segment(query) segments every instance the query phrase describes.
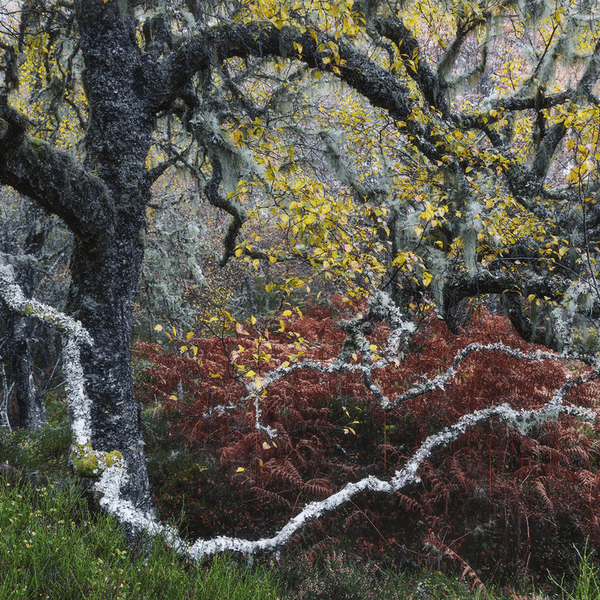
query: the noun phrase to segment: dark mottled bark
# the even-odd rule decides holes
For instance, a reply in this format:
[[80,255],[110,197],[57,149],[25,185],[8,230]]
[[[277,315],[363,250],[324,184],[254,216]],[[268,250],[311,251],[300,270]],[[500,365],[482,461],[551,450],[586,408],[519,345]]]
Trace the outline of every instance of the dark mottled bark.
[[133,21],[129,17],[121,18],[116,5],[83,0],[76,5],[85,65],[84,82],[91,111],[86,139],[86,169],[97,174],[104,184],[107,209],[103,216],[111,223],[107,229],[94,236],[76,236],[71,266],[71,283],[67,305],[68,311],[82,322],[94,340],[94,348],[82,355],[88,393],[92,401],[92,443],[95,448],[108,451],[119,449],[127,460],[131,479],[129,495],[137,504],[150,501],[138,408],[134,397],[130,364],[130,347],[133,331],[133,308],[144,253],[145,208],[150,196],[145,163],[151,142],[153,116],[148,107],[147,92],[149,88],[140,52],[135,41]]
[[539,344],[544,345],[553,350],[562,351],[564,346],[562,340],[556,336],[552,330],[552,325],[549,319],[545,319],[543,323],[539,325],[528,316],[523,309],[523,299],[520,294],[513,292],[507,292],[502,295],[502,301],[507,311],[510,320],[517,333],[524,339]]
[[92,402],[92,443],[95,449],[109,451],[117,449],[125,456],[130,475],[129,498],[140,505],[150,501],[138,407],[134,397],[130,364],[130,349],[133,327],[133,308],[143,256],[143,236],[145,225],[145,208],[149,198],[150,183],[144,162],[150,147],[154,117],[148,98],[152,91],[135,37],[133,20],[120,14],[116,4],[82,0],[76,6],[83,58],[85,63],[84,82],[90,110],[83,166],[50,145],[28,137],[24,120],[4,102],[0,107],[0,181],[29,196],[47,209],[62,217],[75,235],[67,310],[83,324],[94,340],[94,347],[82,354],[87,392]]
[[505,308],[515,330],[526,340],[545,345],[550,348],[556,350],[562,350],[562,342],[551,332],[549,323],[545,323],[543,327],[538,327],[525,313],[523,309],[523,298],[533,293],[538,297],[561,298],[569,286],[569,280],[532,273],[527,277],[522,277],[517,280],[514,275],[505,271],[491,272],[483,269],[474,273],[457,275],[451,279],[444,289],[444,302],[443,311],[444,317],[449,327],[454,333],[458,333],[459,328],[456,324],[454,314],[456,308],[463,299],[489,294],[497,294],[502,295]]

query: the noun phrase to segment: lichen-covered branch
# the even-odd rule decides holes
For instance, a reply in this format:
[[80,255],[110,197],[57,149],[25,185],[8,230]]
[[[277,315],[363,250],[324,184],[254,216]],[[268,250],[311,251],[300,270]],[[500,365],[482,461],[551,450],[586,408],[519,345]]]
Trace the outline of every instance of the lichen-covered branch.
[[28,136],[26,119],[8,104],[8,97],[0,95],[0,183],[10,186],[22,194],[32,199],[47,210],[59,216],[75,234],[87,237],[109,233],[113,228],[112,215],[113,211],[107,188],[99,178],[89,175],[78,162],[67,153],[57,149],[46,141]]
[[66,379],[67,401],[73,439],[70,456],[75,472],[81,476],[96,477],[109,467],[124,467],[123,456],[119,451],[105,452],[93,450],[91,440],[91,403],[85,388],[85,382],[80,350],[82,346],[93,346],[93,340],[80,322],[38,301],[26,298],[20,288],[15,282],[12,265],[0,265],[0,298],[10,311],[33,319],[53,327],[63,334],[63,373]]
[[87,344],[91,346],[93,342],[89,334],[83,327],[80,322],[49,306],[35,300],[26,298],[14,278],[13,266],[0,264],[0,297],[11,312],[37,320],[54,328],[61,333],[70,335],[79,343]]
[[93,342],[91,336],[82,326],[80,322],[46,305],[35,300],[26,298],[22,291],[14,279],[14,272],[11,265],[0,265],[0,297],[10,311],[17,314],[31,318],[54,328],[63,334],[63,370],[67,383],[67,398],[70,414],[72,431],[75,442],[81,445],[89,443],[91,434],[90,427],[90,406],[89,399],[85,391],[84,379],[80,356],[80,345],[92,346]]
[[3,360],[0,354],[0,382],[2,385],[2,396],[0,396],[0,428],[11,432],[12,430],[8,416],[8,406],[10,397],[14,383],[9,386],[6,374]]
[[[594,421],[597,417],[596,412],[578,407],[563,406],[561,402],[566,388],[566,383],[547,405],[538,410],[528,411],[518,411],[505,404],[478,411],[464,416],[455,424],[434,435],[429,436],[403,468],[397,471],[389,482],[370,476],[356,482],[348,484],[338,492],[321,501],[309,504],[274,536],[254,541],[221,536],[210,540],[198,540],[190,545],[180,538],[173,528],[161,524],[149,514],[139,510],[130,502],[121,499],[120,490],[127,476],[122,468],[117,467],[105,469],[95,489],[103,495],[99,502],[105,510],[135,529],[153,535],[163,535],[176,551],[192,560],[199,560],[204,557],[222,552],[232,551],[250,554],[266,551],[276,551],[290,540],[295,533],[302,530],[307,524],[327,513],[335,510],[359,494],[369,492],[393,494],[419,481],[418,470],[425,461],[478,423],[498,417],[525,434],[532,426],[556,419],[560,413],[571,414],[583,419]],[[597,369],[593,376],[598,377],[600,373]]]
[[[457,354],[451,366],[442,374],[424,381],[392,399],[388,398],[373,380],[372,374],[374,370],[387,368],[397,360],[402,350],[402,344],[415,330],[414,324],[405,318],[386,293],[379,291],[369,299],[369,307],[365,314],[342,323],[341,327],[348,333],[342,352],[336,357],[329,361],[304,360],[287,366],[280,366],[259,379],[259,385],[242,380],[249,393],[239,403],[226,406],[216,406],[205,412],[204,417],[208,418],[215,412],[223,412],[232,411],[254,400],[256,416],[256,428],[268,433],[270,437],[276,437],[276,431],[269,427],[265,427],[260,420],[259,398],[270,385],[300,370],[313,370],[324,374],[361,373],[366,387],[372,393],[383,410],[390,411],[406,401],[447,386],[456,376],[458,367],[472,354],[478,352],[501,352],[511,357],[526,360],[558,360],[563,357],[556,353],[539,351],[533,352],[524,352],[501,343],[487,344],[471,343]],[[365,336],[380,322],[388,322],[392,328],[384,348],[377,350],[376,360],[369,340]],[[360,353],[363,362],[354,362],[354,357]]]

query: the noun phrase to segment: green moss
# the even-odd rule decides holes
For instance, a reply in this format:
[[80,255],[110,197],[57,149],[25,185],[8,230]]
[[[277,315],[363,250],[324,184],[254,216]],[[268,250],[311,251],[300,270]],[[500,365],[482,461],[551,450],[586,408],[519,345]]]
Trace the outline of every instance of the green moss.
[[45,141],[41,139],[37,138],[29,138],[29,147],[34,153],[38,159],[45,159],[48,154],[48,147]]
[[73,467],[75,473],[82,477],[99,477],[103,471],[110,467],[119,465],[123,459],[122,454],[117,450],[110,452],[97,451],[92,448],[90,441],[83,445],[74,443],[71,449],[71,460]]

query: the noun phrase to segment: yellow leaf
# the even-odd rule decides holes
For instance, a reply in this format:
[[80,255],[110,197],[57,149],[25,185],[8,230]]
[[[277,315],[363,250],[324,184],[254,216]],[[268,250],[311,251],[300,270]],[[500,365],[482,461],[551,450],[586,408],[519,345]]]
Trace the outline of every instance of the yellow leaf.
[[271,447],[267,442],[263,442],[262,447],[265,450],[267,450],[271,448]]
[[433,278],[433,275],[425,271],[423,273],[423,285],[427,288],[430,284]]
[[158,324],[154,327],[155,332],[156,331],[159,332],[163,330],[163,329],[162,325]]
[[535,294],[531,294],[528,296],[528,300],[531,302],[533,302],[535,300],[536,296]]
[[250,378],[255,377],[256,375],[255,371],[249,370],[245,375]]
[[191,339],[194,335],[194,333],[192,332],[188,332],[186,335],[186,340],[187,340]]
[[236,471],[238,473],[243,472],[246,470],[242,467],[238,467]]
[[181,354],[185,353],[188,349],[188,347],[184,345],[180,347],[180,352]]
[[235,327],[236,331],[239,335],[249,335],[249,334],[246,330],[241,323],[236,323]]
[[287,310],[283,312],[283,316],[286,317],[288,317],[292,315],[292,311],[291,310]]

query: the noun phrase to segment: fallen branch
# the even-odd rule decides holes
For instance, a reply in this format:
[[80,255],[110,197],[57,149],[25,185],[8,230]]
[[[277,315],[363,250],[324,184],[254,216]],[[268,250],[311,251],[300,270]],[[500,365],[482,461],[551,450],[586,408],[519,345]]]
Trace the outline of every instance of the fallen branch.
[[63,349],[63,369],[67,383],[67,400],[71,422],[72,431],[75,442],[83,446],[89,443],[91,438],[90,421],[90,401],[85,391],[83,371],[80,358],[80,345],[93,346],[93,340],[80,322],[49,306],[35,300],[26,298],[19,286],[15,281],[13,266],[0,264],[0,298],[11,312],[33,319],[50,326],[64,334]]
[[[94,489],[101,493],[100,505],[108,512],[135,529],[153,535],[164,535],[167,542],[181,555],[195,561],[214,554],[230,551],[252,554],[266,551],[275,552],[289,541],[291,537],[312,521],[336,509],[363,492],[374,492],[392,494],[420,481],[417,471],[424,461],[456,439],[470,428],[483,421],[498,417],[522,432],[542,423],[555,420],[562,413],[574,415],[586,420],[595,421],[597,416],[596,412],[580,407],[565,406],[561,404],[568,382],[560,388],[548,404],[538,410],[526,411],[516,411],[506,404],[489,408],[463,416],[457,423],[429,437],[389,482],[370,476],[356,482],[347,484],[343,489],[321,501],[308,504],[297,516],[292,518],[275,536],[254,541],[221,536],[210,540],[198,540],[190,545],[179,537],[173,528],[163,525],[148,513],[140,511],[129,501],[121,500],[120,491],[127,475],[122,467],[106,468]],[[586,381],[600,377],[600,370],[596,370]]]
[[[100,495],[99,503],[104,510],[135,530],[153,536],[162,535],[175,551],[195,561],[224,551],[233,551],[251,554],[263,551],[276,551],[289,541],[292,536],[312,521],[338,508],[359,494],[368,492],[392,494],[420,481],[417,473],[422,464],[435,453],[457,439],[470,428],[483,421],[500,418],[524,435],[532,428],[548,421],[555,421],[561,413],[570,414],[589,421],[596,421],[598,414],[592,410],[577,406],[566,406],[562,404],[565,394],[575,387],[600,377],[600,366],[589,374],[567,380],[556,392],[550,401],[540,409],[518,411],[505,404],[481,410],[463,416],[453,425],[429,437],[389,482],[370,476],[346,486],[322,501],[310,503],[274,536],[254,541],[221,536],[210,540],[198,540],[191,545],[180,538],[172,527],[160,523],[150,511],[144,511],[123,497],[122,490],[126,487],[129,477],[124,459],[112,457],[106,453],[94,453],[90,445],[90,454],[106,455],[93,490]],[[73,434],[81,452],[83,446],[89,444],[90,406],[84,387],[84,377],[79,356],[79,345],[83,343],[92,344],[92,339],[80,323],[53,309],[35,301],[26,299],[15,282],[11,266],[0,266],[0,296],[10,310],[53,325],[66,335],[63,367],[68,383],[68,399],[72,420]],[[433,388],[443,386],[454,374],[454,370],[471,352],[485,350],[500,350],[516,357],[531,359],[558,358],[557,355],[546,353],[525,354],[501,344],[486,346],[472,344],[461,351],[446,374],[428,382]],[[306,368],[306,363],[301,363],[290,370],[275,370],[278,378],[301,367]],[[319,363],[312,362],[313,367],[329,371],[334,365],[316,367]],[[353,321],[358,325],[367,322],[362,318]],[[270,382],[275,380],[271,374]]]

